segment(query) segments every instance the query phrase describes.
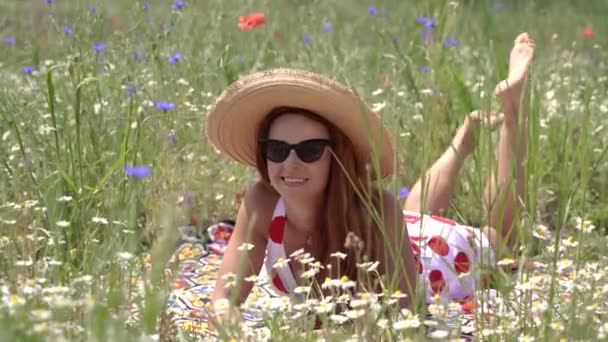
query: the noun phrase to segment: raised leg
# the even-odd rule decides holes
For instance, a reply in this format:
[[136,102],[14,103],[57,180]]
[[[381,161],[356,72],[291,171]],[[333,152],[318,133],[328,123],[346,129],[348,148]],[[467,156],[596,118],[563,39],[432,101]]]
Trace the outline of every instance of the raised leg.
[[475,145],[475,135],[480,126],[485,126],[493,130],[497,128],[502,121],[502,115],[494,113],[484,113],[476,111],[467,115],[464,122],[457,132],[453,139],[451,144],[442,155],[431,167],[425,174],[425,178],[419,178],[411,190],[403,208],[407,210],[419,212],[428,212],[434,215],[442,214],[449,204],[450,198],[466,157],[470,155],[474,149]]
[[[488,225],[496,231],[499,239],[500,238],[510,246],[517,240],[515,232],[511,229],[524,204],[524,165],[527,148],[527,106],[522,101],[522,95],[529,66],[534,54],[535,46],[534,42],[526,33],[522,33],[516,39],[510,57],[509,72],[507,80],[501,81],[497,86],[495,92],[497,98],[503,106],[504,118],[500,131],[500,140],[496,150],[497,161],[496,170],[492,170],[486,184],[484,195],[484,203],[488,216]],[[490,241],[497,238],[491,236]]]

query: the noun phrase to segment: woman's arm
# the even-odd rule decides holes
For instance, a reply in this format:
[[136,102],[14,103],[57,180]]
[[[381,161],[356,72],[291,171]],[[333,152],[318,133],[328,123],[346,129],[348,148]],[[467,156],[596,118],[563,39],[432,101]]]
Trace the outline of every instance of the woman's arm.
[[410,192],[405,202],[404,208],[410,211],[430,213],[433,215],[440,215],[442,211],[446,209],[449,204],[450,198],[461,169],[463,165],[466,153],[459,153],[456,147],[450,146],[444,153],[427,171],[424,178],[420,177]]
[[[212,296],[212,304],[221,299],[228,299],[232,305],[238,306],[246,300],[253,286],[252,282],[242,280],[249,276],[259,274],[264,260],[266,243],[266,234],[270,219],[268,215],[269,209],[264,207],[269,205],[267,190],[263,189],[261,184],[257,184],[246,192],[244,199],[237,215],[235,228],[230,238],[220,266],[214,292]],[[247,243],[253,245],[251,251],[241,247]],[[231,274],[235,276],[234,280],[225,279],[225,276]],[[234,286],[226,287],[229,281],[233,282]]]
[[381,261],[382,268],[388,277],[388,281],[395,285],[393,290],[399,290],[407,296],[400,301],[401,308],[411,307],[413,297],[416,292],[417,275],[416,266],[407,229],[404,224],[403,215],[399,204],[394,195],[385,190],[383,201],[384,205],[384,220],[386,232],[386,241],[383,242],[385,248],[384,258],[384,262]]

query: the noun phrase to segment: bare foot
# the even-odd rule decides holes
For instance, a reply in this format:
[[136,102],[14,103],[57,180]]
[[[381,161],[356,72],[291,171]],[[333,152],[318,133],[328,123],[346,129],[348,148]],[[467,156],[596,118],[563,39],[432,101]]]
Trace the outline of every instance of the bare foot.
[[535,47],[534,40],[526,33],[521,33],[515,40],[510,56],[508,78],[502,81],[496,86],[495,93],[496,97],[502,102],[504,106],[511,105],[514,111],[511,112],[517,113],[523,87],[531,61],[534,55]]
[[465,157],[472,152],[475,146],[475,139],[477,131],[481,127],[492,130],[493,131],[499,127],[503,120],[503,113],[485,112],[475,111],[468,114],[463,123],[458,130],[452,142],[452,146]]

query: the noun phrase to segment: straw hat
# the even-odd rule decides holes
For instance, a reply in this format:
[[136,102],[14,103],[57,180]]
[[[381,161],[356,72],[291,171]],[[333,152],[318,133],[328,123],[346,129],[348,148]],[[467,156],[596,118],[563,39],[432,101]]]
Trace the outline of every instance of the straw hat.
[[206,129],[209,142],[219,150],[241,163],[255,167],[258,129],[265,116],[274,108],[284,106],[302,108],[322,116],[343,132],[352,142],[357,156],[361,157],[360,163],[371,162],[372,150],[377,154],[382,177],[392,174],[395,166],[394,148],[391,134],[381,121],[380,117],[375,113],[352,91],[337,82],[318,74],[302,70],[280,68],[254,73],[235,81],[219,96],[215,104],[208,112],[206,118]]

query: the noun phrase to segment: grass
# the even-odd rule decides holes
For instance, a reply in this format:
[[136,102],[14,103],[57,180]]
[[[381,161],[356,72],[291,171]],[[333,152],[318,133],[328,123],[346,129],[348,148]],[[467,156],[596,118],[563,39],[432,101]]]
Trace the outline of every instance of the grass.
[[[405,162],[405,170],[382,185],[394,189],[412,185],[446,146],[458,126],[470,110],[498,108],[491,94],[495,84],[506,76],[509,49],[517,32],[528,31],[539,45],[529,83],[531,96],[528,161],[526,165],[528,206],[518,227],[523,233],[522,258],[533,258],[545,264],[545,272],[523,270],[513,279],[507,276],[497,285],[506,297],[523,288],[525,295],[511,300],[518,305],[517,316],[508,316],[506,307],[488,326],[479,314],[476,335],[490,339],[605,339],[608,290],[606,285],[608,208],[607,143],[604,119],[608,112],[605,22],[608,6],[605,1],[568,2],[410,1],[383,0],[374,4],[379,14],[371,15],[362,1],[187,1],[181,10],[173,10],[169,1],[152,1],[148,10],[142,2],[113,2],[55,1],[51,3],[0,1],[0,90],[0,228],[1,269],[0,338],[4,340],[125,340],[169,334],[163,309],[171,282],[163,270],[174,248],[176,228],[195,216],[201,226],[236,215],[235,195],[257,179],[254,173],[217,155],[205,142],[203,114],[224,87],[244,73],[274,66],[303,67],[351,84],[380,113],[396,137],[399,154]],[[483,224],[481,194],[497,137],[483,133],[474,156],[468,161],[447,216],[477,227]],[[238,16],[256,11],[266,13],[266,24],[245,32],[237,29]],[[387,341],[406,336],[416,339],[424,336],[421,329],[399,329],[389,324],[385,332]],[[423,40],[418,16],[435,17],[434,40]],[[147,178],[126,177],[123,166],[144,165],[152,170]],[[294,337],[280,328],[285,322],[275,317],[270,325],[276,340]],[[361,332],[367,321],[335,330],[345,338]],[[589,233],[576,229],[575,218],[587,219],[596,228]],[[125,325],[131,315],[131,303],[140,308],[142,320]],[[539,224],[549,228],[551,239],[539,239]],[[157,101],[174,102],[173,110],[157,110]],[[442,42],[447,38],[457,39],[457,46],[448,48]],[[590,38],[580,35],[586,25],[595,32]],[[106,44],[102,53],[92,49],[98,42]],[[182,58],[173,65],[168,60],[178,52]],[[30,75],[23,72],[27,65],[36,69]],[[143,280],[144,291],[137,287],[139,277]]]

